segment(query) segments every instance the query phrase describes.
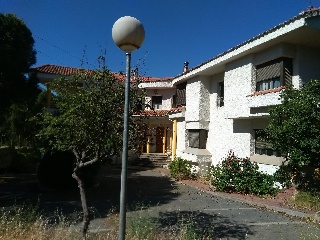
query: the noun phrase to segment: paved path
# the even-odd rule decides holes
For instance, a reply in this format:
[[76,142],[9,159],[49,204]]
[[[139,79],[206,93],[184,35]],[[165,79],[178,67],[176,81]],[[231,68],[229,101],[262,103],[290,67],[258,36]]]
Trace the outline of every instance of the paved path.
[[[177,183],[166,177],[156,170],[128,169],[128,203],[129,207],[128,218],[135,218],[141,214],[151,219],[162,227],[179,227],[182,222],[192,221],[198,230],[214,233],[216,239],[300,239],[320,239],[320,231],[314,224],[299,221],[299,219],[291,218],[279,213],[261,209],[223,197],[213,195],[190,186]],[[21,189],[18,185],[0,184],[0,207],[9,205],[13,200],[13,196],[17,196],[16,203],[26,200],[39,202],[41,208],[50,216],[58,207],[65,213],[72,213],[76,210],[81,210],[78,192],[45,192],[38,189],[35,180],[20,177],[25,181]],[[108,229],[109,227],[103,219],[112,209],[119,209],[120,181],[120,168],[110,168],[100,174],[100,185],[96,188],[89,190],[89,205],[94,207],[95,218],[90,226],[91,230]]]

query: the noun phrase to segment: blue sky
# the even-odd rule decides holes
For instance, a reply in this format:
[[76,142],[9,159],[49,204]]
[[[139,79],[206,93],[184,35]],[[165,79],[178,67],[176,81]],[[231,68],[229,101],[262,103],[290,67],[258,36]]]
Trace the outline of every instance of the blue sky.
[[[184,62],[188,61],[191,68],[297,15],[302,11],[307,9],[310,4],[310,0],[125,0],[5,0],[0,0],[0,13],[14,13],[25,22],[33,34],[35,41],[35,48],[38,52],[36,66],[48,64],[95,69],[99,66],[97,58],[101,55],[105,55],[107,65],[110,70],[116,72],[125,70],[125,55],[113,42],[111,35],[111,30],[114,23],[120,17],[129,15],[135,17],[141,21],[144,26],[146,34],[145,41],[140,49],[132,53],[132,66],[139,68],[140,74],[157,77],[176,76],[182,72]],[[312,4],[315,8],[320,6],[320,0],[311,0]]]

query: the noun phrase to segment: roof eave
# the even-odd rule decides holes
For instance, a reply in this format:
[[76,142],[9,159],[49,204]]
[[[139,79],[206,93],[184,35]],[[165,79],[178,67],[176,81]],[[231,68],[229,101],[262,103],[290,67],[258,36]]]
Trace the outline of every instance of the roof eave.
[[320,15],[320,11],[316,11],[316,13],[312,12],[306,12],[278,25],[277,26],[258,35],[230,49],[212,58],[207,61],[200,64],[189,70],[188,72],[180,74],[172,80],[173,85],[174,85],[180,82],[185,81],[195,76],[200,75],[206,70],[214,67],[221,64],[225,64],[229,62],[242,56],[250,53],[250,51],[254,52],[254,49],[260,46],[260,47],[277,38],[282,35],[290,32],[300,28],[306,25],[306,19],[310,17],[318,16]]

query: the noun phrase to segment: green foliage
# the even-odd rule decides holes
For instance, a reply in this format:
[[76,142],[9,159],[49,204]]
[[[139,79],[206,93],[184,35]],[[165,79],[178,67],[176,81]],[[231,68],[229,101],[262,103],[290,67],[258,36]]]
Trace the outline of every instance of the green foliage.
[[303,86],[301,90],[291,88],[284,90],[281,94],[282,104],[277,106],[270,110],[270,122],[266,130],[266,140],[272,144],[274,148],[280,151],[287,159],[286,165],[281,167],[282,175],[286,172],[287,174],[287,179],[293,176],[293,181],[302,186],[308,187],[315,184],[312,171],[306,171],[305,174],[301,174],[301,172],[305,166],[315,168],[320,167],[320,84],[320,80],[311,80]]
[[188,161],[179,157],[177,157],[169,163],[169,168],[171,176],[177,180],[181,180],[186,179],[193,178],[192,169],[192,164]]
[[[99,71],[80,71],[78,74],[55,80],[50,84],[50,88],[56,93],[55,102],[58,111],[57,115],[46,112],[41,116],[43,125],[43,129],[39,133],[40,139],[47,145],[46,147],[55,151],[71,151],[74,155],[72,177],[77,181],[81,197],[83,212],[83,224],[82,228],[83,238],[87,237],[86,236],[90,221],[85,188],[87,187],[86,178],[88,169],[96,166],[103,161],[108,160],[113,156],[120,155],[122,143],[123,129],[123,119],[125,94],[123,82],[105,68]],[[132,151],[141,145],[139,140],[143,133],[138,119],[133,122],[132,117],[129,126],[129,145]],[[138,99],[143,97],[136,84],[140,84],[138,81],[131,85],[130,89],[132,104],[134,105]],[[93,178],[95,171],[90,171],[90,174]],[[134,109],[131,109],[130,116],[134,114]]]
[[[12,123],[12,117],[19,111],[28,112],[33,105],[40,91],[37,86],[38,80],[32,76],[28,78],[24,75],[29,72],[30,67],[36,62],[36,52],[34,49],[34,40],[31,32],[22,20],[11,14],[6,14],[0,13],[0,76],[0,100],[1,104],[0,111],[0,131],[7,131],[6,122]],[[15,119],[15,124],[19,118],[19,124],[23,124],[25,118],[20,114],[21,117]]]
[[232,192],[242,193],[247,194],[254,194],[259,196],[268,195],[275,195],[278,191],[278,189],[274,187],[274,177],[270,175],[263,173],[259,172],[257,163],[251,161],[247,158],[240,158],[234,155],[235,152],[229,151],[228,155],[224,158],[222,162],[216,166],[212,166],[210,170],[211,182],[217,191]]
[[152,220],[150,217],[140,216],[142,215],[138,214],[131,218],[130,218],[128,231],[128,235],[129,235],[131,239],[152,239],[157,233],[158,235],[158,230],[156,225]]
[[[46,112],[43,117],[43,124],[44,128],[38,135],[49,144],[48,145],[57,150],[72,150],[75,154],[83,163],[88,161],[95,160],[100,161],[111,157],[120,153],[122,144],[123,119],[124,91],[123,83],[116,78],[107,70],[99,71],[85,71],[71,77],[58,79],[52,82],[51,87],[57,94],[55,101],[58,111],[58,116]],[[133,150],[139,146],[142,134],[139,130],[141,127],[139,122],[131,120],[129,128],[130,145]],[[133,102],[142,95],[135,86],[131,86],[131,99]],[[130,115],[134,114],[132,109]]]
[[[12,236],[19,235],[25,231],[29,230],[33,224],[37,219],[39,217],[38,206],[26,205],[19,206],[15,205],[13,205],[11,209],[6,211],[2,210],[0,212],[0,236]],[[16,233],[19,232],[18,234]]]
[[298,191],[294,198],[289,202],[292,205],[300,209],[302,208],[315,211],[316,212],[320,211],[320,192],[314,191],[315,192],[307,191]]

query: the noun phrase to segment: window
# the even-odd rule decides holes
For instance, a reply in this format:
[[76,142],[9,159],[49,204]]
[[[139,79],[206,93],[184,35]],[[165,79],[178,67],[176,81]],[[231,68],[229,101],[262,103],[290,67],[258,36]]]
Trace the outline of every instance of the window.
[[263,139],[264,134],[264,130],[260,129],[256,129],[258,130],[255,130],[255,154],[273,156],[279,157],[281,156],[280,152],[273,149],[272,144],[267,142]]
[[193,130],[188,130],[189,136],[189,147],[193,148],[206,149],[207,133],[207,131],[203,129],[191,129]]
[[219,82],[218,85],[218,93],[217,106],[220,107],[224,106],[224,82]]
[[292,82],[292,59],[286,58],[278,58],[280,59],[273,60],[260,65],[256,66],[256,91],[265,91],[265,90],[277,88],[281,86],[290,86]]
[[161,109],[162,107],[162,96],[152,96],[152,107],[154,110]]
[[172,98],[172,108],[173,108],[177,107],[176,100],[176,95],[173,95]]
[[176,107],[183,106],[187,105],[186,104],[186,88],[187,82],[183,82],[185,83],[178,84],[176,87]]

